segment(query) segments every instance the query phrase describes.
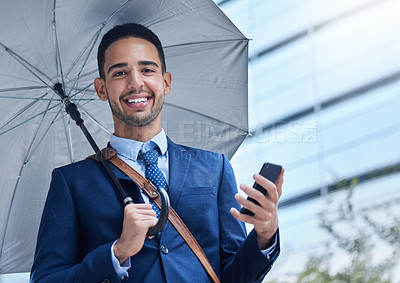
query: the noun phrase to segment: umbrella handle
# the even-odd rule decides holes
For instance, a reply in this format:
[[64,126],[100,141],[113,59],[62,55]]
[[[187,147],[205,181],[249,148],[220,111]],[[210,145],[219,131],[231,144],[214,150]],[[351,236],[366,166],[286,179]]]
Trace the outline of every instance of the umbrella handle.
[[167,222],[170,208],[170,204],[168,195],[166,191],[162,188],[157,188],[157,193],[161,201],[160,214],[159,220],[158,221],[155,226],[151,227],[148,231],[146,235],[149,236],[154,236],[158,234],[162,230],[166,223]]

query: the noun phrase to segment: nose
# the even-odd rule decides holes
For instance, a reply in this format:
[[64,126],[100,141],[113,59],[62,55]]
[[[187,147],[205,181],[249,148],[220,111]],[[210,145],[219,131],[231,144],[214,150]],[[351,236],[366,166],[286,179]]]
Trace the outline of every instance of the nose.
[[129,73],[127,84],[128,89],[140,89],[142,88],[144,84],[141,73],[138,70],[134,69]]

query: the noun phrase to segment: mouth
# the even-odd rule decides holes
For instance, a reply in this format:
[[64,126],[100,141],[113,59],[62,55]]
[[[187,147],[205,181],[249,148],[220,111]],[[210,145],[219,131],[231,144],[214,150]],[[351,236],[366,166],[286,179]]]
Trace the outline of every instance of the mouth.
[[142,110],[146,108],[150,104],[153,97],[152,95],[147,95],[149,94],[143,95],[144,94],[137,96],[139,95],[133,96],[135,95],[130,95],[124,96],[126,97],[121,100],[125,103],[125,105],[131,109]]
[[144,97],[140,98],[128,99],[124,100],[124,101],[129,104],[138,104],[143,103],[149,100],[151,98],[149,97]]

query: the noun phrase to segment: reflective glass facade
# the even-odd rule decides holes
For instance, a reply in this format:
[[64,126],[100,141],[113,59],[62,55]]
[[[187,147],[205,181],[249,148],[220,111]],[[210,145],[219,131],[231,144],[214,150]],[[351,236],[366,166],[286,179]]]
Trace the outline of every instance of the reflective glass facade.
[[[345,188],[352,184],[354,188],[351,200],[356,216],[387,211],[393,217],[400,215],[397,203],[400,199],[399,181],[400,147],[400,19],[400,2],[387,0],[323,0],[286,0],[282,1],[262,0],[227,0],[215,2],[250,40],[249,57],[249,116],[251,136],[247,138],[232,160],[238,183],[252,184],[251,175],[259,170],[263,162],[280,163],[285,169],[284,190],[279,207],[282,253],[266,281],[290,282],[295,279],[289,275],[303,270],[311,255],[316,254],[331,240],[326,231],[320,228],[321,218],[319,213],[328,212],[347,194]],[[373,250],[375,258],[382,259],[388,254],[378,247],[378,252]],[[337,263],[336,269],[350,260],[344,255]],[[400,264],[393,274],[393,280],[400,280]],[[400,227],[393,224],[397,220],[388,220],[387,228]]]

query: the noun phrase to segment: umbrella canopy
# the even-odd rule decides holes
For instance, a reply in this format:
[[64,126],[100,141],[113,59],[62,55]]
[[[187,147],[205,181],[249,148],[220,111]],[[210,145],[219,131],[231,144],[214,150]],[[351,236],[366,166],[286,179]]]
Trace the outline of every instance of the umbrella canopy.
[[91,155],[93,151],[80,130],[65,112],[59,97],[52,89],[57,82],[63,84],[67,95],[77,104],[87,127],[101,148],[105,146],[113,129],[113,123],[108,104],[99,100],[93,88],[93,81],[97,74],[97,47],[102,35],[115,25],[130,22],[140,23],[152,29],[159,37],[165,49],[167,70],[171,72],[173,79],[171,92],[166,98],[162,114],[164,128],[171,139],[178,143],[224,153],[230,158],[247,134],[247,47],[248,41],[211,0],[120,0],[106,1],[56,0],[26,1],[22,0],[0,0],[0,120],[1,180],[0,217],[0,273],[23,272],[29,271],[32,262],[38,227],[49,184],[51,170],[55,167],[79,160]]

